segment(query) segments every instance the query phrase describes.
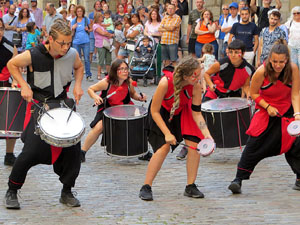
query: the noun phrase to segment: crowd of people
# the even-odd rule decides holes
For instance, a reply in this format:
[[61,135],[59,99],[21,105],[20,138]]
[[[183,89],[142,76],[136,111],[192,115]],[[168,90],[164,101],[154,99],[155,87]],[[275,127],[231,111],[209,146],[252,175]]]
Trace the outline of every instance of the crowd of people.
[[[196,8],[189,13],[188,2],[184,0],[165,1],[161,5],[159,0],[146,7],[141,0],[132,1],[120,0],[117,5],[117,12],[113,13],[109,8],[109,1],[95,1],[92,12],[88,14],[82,5],[69,4],[66,0],[60,0],[61,7],[56,9],[54,3],[48,3],[44,11],[38,8],[36,0],[31,0],[31,6],[25,1],[12,4],[2,0],[0,11],[0,53],[5,58],[0,63],[0,87],[17,86],[21,87],[21,95],[28,103],[28,109],[25,120],[26,124],[22,137],[24,144],[22,152],[16,159],[13,153],[15,139],[6,138],[7,144],[5,165],[14,165],[9,180],[5,200],[6,207],[12,209],[20,209],[17,192],[24,185],[28,169],[38,164],[51,164],[63,185],[60,202],[69,206],[77,207],[81,204],[71,191],[80,170],[80,163],[85,161],[85,154],[96,141],[103,130],[103,109],[115,105],[132,104],[131,99],[145,101],[147,96],[134,90],[133,80],[130,78],[128,60],[133,56],[131,46],[141,39],[144,44],[136,48],[138,52],[148,53],[152,50],[149,45],[150,37],[160,43],[165,75],[160,81],[150,104],[147,124],[148,140],[154,152],[153,156],[148,158],[149,162],[144,184],[140,190],[139,197],[144,200],[153,200],[152,183],[171,148],[174,150],[183,139],[188,147],[184,147],[177,156],[177,160],[187,157],[187,183],[184,193],[186,197],[203,198],[204,194],[195,186],[200,156],[194,149],[202,138],[213,139],[201,113],[201,103],[212,99],[230,97],[245,97],[255,100],[257,110],[247,131],[250,137],[242,154],[238,167],[236,177],[228,187],[235,194],[241,193],[242,180],[248,179],[259,161],[264,158],[286,153],[286,158],[296,176],[295,190],[300,190],[299,148],[299,138],[287,136],[286,125],[293,120],[300,120],[299,72],[300,60],[300,6],[294,7],[286,23],[281,24],[281,0],[276,0],[276,6],[271,6],[272,0],[263,0],[263,6],[256,6],[256,0],[234,2],[222,5],[222,15],[215,21],[212,11],[205,7],[205,0],[196,0]],[[56,147],[48,144],[35,134],[35,130],[38,114],[43,113],[43,108],[58,108],[62,102],[70,108],[74,108],[74,103],[78,103],[83,93],[81,85],[85,70],[86,81],[93,81],[90,65],[94,57],[98,57],[98,83],[90,86],[88,92],[98,109],[90,131],[82,147],[79,143],[68,148]],[[181,29],[182,17],[188,15],[187,40],[189,56],[184,57],[180,54],[182,46]],[[68,98],[67,93],[73,78],[75,82],[73,93],[75,101]],[[28,67],[26,82],[21,74]],[[116,53],[117,59],[112,61],[112,51]],[[256,15],[258,19],[256,24],[253,19]],[[8,81],[13,75],[12,84]],[[101,90],[101,96],[95,93]],[[115,91],[121,86],[121,91]],[[113,94],[112,98],[106,97]]]

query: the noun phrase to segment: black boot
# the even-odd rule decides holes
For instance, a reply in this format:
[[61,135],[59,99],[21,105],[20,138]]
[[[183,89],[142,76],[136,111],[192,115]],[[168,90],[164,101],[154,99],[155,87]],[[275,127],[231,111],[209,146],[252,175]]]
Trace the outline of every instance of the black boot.
[[6,153],[4,160],[4,165],[11,166],[13,166],[16,159],[15,155],[12,153]]
[[80,201],[73,195],[77,193],[73,193],[73,192],[69,190],[69,191],[62,190],[61,192],[61,196],[59,200],[61,202],[59,203],[65,204],[70,207],[79,207],[81,206]]
[[20,209],[20,205],[18,201],[17,192],[17,190],[12,190],[8,189],[5,196],[5,205],[7,209]]
[[81,161],[82,163],[86,161],[85,154],[86,156],[86,151],[81,150],[81,156],[80,154]]
[[233,194],[240,194],[241,192],[242,181],[240,179],[236,178],[235,178],[228,187],[229,190],[231,190]]

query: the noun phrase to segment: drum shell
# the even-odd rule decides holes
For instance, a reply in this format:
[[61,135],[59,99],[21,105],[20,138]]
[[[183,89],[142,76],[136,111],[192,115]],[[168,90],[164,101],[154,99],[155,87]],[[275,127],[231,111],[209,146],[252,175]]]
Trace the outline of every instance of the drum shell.
[[250,124],[251,118],[251,106],[245,106],[244,108],[238,109],[231,111],[223,111],[225,112],[219,111],[220,112],[214,111],[208,111],[202,108],[202,112],[203,116],[206,121],[209,130],[211,134],[214,139],[217,148],[231,148],[235,147],[244,146],[248,140],[248,136],[246,132]]
[[0,90],[0,137],[20,137],[23,131],[27,102],[21,97],[20,90],[21,89],[14,88],[2,87]]
[[145,128],[146,118],[146,114],[137,118],[123,119],[112,118],[104,113],[103,120],[103,129],[104,127],[103,133],[104,143],[106,146],[106,150],[107,154],[114,156],[122,156],[126,157],[135,156],[139,156],[143,155],[147,153],[148,149],[147,137]]

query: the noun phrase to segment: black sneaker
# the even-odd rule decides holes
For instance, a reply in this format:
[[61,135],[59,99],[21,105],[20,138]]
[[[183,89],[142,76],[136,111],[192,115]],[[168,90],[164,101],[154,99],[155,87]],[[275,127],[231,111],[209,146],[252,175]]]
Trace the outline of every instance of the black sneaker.
[[228,189],[232,191],[233,194],[240,194],[241,192],[242,181],[238,179],[235,179],[235,181],[234,179],[228,187]]
[[188,152],[187,148],[186,147],[182,147],[181,151],[180,151],[176,157],[177,160],[181,160],[185,159]]
[[151,158],[153,154],[150,152],[146,153],[148,154],[138,157],[139,160],[143,160],[150,161]]
[[81,150],[80,156],[82,164],[83,163],[86,161],[85,154],[86,156],[86,151]]
[[65,204],[70,207],[79,207],[81,206],[80,201],[76,198],[75,197],[71,191],[67,192],[62,191],[61,194],[60,200],[59,198],[60,203]]
[[184,192],[184,196],[196,198],[204,198],[204,194],[200,191],[199,190],[195,184],[194,183],[192,184],[187,185]]
[[4,160],[4,165],[11,166],[13,166],[16,159],[15,155],[13,154],[6,154]]
[[300,180],[296,180],[296,181],[292,189],[300,191]]
[[20,209],[20,204],[19,204],[17,195],[17,191],[13,190],[7,190],[4,201],[5,201],[5,205],[7,209]]
[[145,186],[144,184],[140,190],[139,197],[143,200],[148,201],[152,201],[153,199],[152,190],[150,185],[146,184]]

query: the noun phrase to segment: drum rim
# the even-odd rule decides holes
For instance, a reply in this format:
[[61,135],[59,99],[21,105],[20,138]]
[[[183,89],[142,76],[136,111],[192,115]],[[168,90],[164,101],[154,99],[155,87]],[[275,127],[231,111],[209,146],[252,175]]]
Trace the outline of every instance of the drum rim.
[[[43,135],[52,138],[50,139],[58,140],[62,141],[76,138],[81,137],[85,132],[85,124],[83,119],[80,114],[74,111],[72,112],[76,114],[77,114],[81,120],[83,125],[82,129],[81,129],[79,134],[70,137],[64,138],[59,138],[50,134],[43,129],[40,122],[43,116],[47,114],[45,112],[38,121],[38,128],[42,133]],[[48,112],[54,110],[62,109],[65,110],[72,110],[68,108],[62,108],[58,107],[60,108],[54,108],[47,111]],[[41,137],[41,134],[40,135]]]
[[[202,103],[201,110],[203,112],[216,112],[220,113],[225,112],[235,112],[235,111],[244,109],[251,108],[251,101],[244,98],[232,97],[228,97],[230,98],[223,98],[213,99],[206,102]],[[218,100],[220,99],[240,99],[245,100],[249,103],[247,105],[236,108],[228,109],[220,111],[222,110],[214,110],[206,109],[204,108],[205,104],[211,101]]]
[[[121,120],[133,120],[142,118],[146,117],[148,112],[146,108],[142,106],[136,105],[116,105],[118,106],[113,106],[105,109],[103,112],[104,116],[110,119]],[[136,107],[145,109],[145,113],[135,117],[125,117],[121,118],[117,117],[112,117],[108,115],[107,116],[107,111],[105,110],[111,110],[113,108],[121,108],[123,107]]]
[[13,91],[19,91],[20,93],[21,89],[22,88],[5,87],[0,87],[0,91],[8,91],[6,90]]
[[[0,130],[0,137],[20,137],[23,132],[24,131],[10,131]],[[2,135],[6,135],[7,136],[2,136]]]

